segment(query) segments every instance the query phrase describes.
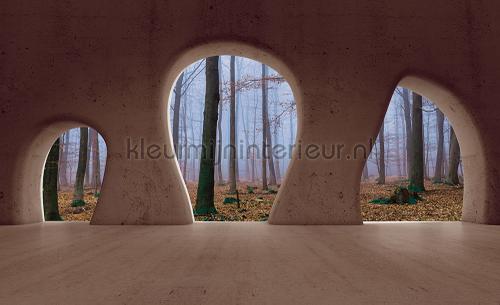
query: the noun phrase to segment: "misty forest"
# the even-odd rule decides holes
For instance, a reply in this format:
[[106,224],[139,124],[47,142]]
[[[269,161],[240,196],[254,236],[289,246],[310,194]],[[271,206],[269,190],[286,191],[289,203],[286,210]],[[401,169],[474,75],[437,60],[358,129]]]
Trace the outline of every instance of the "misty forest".
[[[296,140],[297,117],[295,100],[290,86],[278,72],[263,64],[247,58],[223,55],[206,58],[191,64],[180,74],[171,91],[167,112],[170,120],[170,126],[165,126],[165,131],[170,130],[179,167],[189,193],[196,221],[266,221],[292,158],[292,150]],[[397,87],[390,101],[386,115],[365,165],[360,183],[360,200],[363,219],[373,221],[423,220],[460,220],[462,207],[463,172],[458,141],[450,122],[432,101],[403,87]],[[45,220],[90,220],[98,200],[105,172],[107,151],[105,140],[93,128],[81,127],[65,131],[55,142],[48,153],[43,175],[43,204]]]

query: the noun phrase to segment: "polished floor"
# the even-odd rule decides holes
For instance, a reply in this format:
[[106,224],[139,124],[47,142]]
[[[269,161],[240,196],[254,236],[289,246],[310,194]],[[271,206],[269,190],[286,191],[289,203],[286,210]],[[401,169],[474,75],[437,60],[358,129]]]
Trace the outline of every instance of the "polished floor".
[[186,226],[91,226],[87,223],[52,223],[0,227],[0,304],[279,304],[500,304],[500,227],[459,223],[407,223],[366,223],[362,226],[274,226],[263,223],[198,223]]

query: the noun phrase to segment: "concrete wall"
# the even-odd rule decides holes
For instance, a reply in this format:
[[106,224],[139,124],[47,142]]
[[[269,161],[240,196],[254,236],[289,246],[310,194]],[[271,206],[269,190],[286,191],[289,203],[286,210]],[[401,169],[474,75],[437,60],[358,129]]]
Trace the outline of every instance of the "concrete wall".
[[175,160],[132,160],[127,157],[127,139],[167,145],[172,151],[166,106],[171,87],[178,73],[191,62],[210,55],[226,54],[241,55],[261,61],[273,67],[285,76],[293,89],[298,106],[298,141],[304,148],[309,144],[343,144],[345,148],[340,160],[306,159],[297,149],[268,221],[274,224],[360,224],[361,218],[358,196],[360,178],[364,160],[351,156],[354,147],[376,136],[395,86],[401,84],[433,100],[450,119],[456,130],[462,149],[465,175],[464,220],[479,223],[500,224],[500,144],[497,140],[500,123],[500,3],[496,0],[471,1],[389,0],[373,1],[359,0],[289,1],[207,0],[203,1],[69,0],[63,1],[3,0],[0,7],[0,224],[22,224],[42,221],[40,182],[44,160],[53,140],[68,127],[90,126],[98,130],[106,140],[108,151],[107,167],[100,200],[92,222],[96,224],[187,224],[193,222],[189,199]]

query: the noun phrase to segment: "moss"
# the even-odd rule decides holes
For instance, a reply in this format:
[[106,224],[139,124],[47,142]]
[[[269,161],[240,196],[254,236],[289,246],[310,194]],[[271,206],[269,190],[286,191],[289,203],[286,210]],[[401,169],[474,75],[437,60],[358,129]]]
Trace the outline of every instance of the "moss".
[[425,188],[422,187],[417,185],[411,184],[408,187],[408,191],[410,191],[412,193],[420,193],[425,192]]
[[71,204],[72,207],[76,207],[85,206],[86,204],[84,200],[80,199],[76,200],[73,200]]
[[59,214],[59,213],[55,212],[57,213],[49,213],[45,215],[45,220],[48,221],[63,221],[63,219]]
[[254,187],[252,186],[247,185],[247,193],[250,194],[254,194]]
[[226,197],[225,199],[224,197],[223,204],[230,204],[237,203],[240,201],[236,198],[230,197]]
[[413,191],[409,188],[401,187],[403,186],[398,186],[394,191],[392,196],[389,198],[380,197],[370,201],[370,203],[379,204],[416,204],[418,200],[423,200],[418,194],[418,192]]
[[215,207],[213,206],[204,206],[202,207],[197,209],[193,209],[193,212],[195,216],[201,216],[206,215],[217,214],[217,211]]

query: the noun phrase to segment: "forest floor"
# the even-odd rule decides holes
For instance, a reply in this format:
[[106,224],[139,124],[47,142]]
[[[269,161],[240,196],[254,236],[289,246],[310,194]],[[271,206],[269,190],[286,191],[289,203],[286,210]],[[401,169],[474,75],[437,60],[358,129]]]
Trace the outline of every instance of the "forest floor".
[[[384,185],[367,182],[361,183],[360,196],[363,220],[369,221],[457,221],[461,219],[463,187],[457,187],[440,184],[433,184],[427,180],[426,185],[426,192],[421,194],[423,200],[414,205],[400,205],[396,204],[386,205],[369,203],[371,200],[381,197],[389,197],[400,183],[390,182]],[[215,195],[215,204],[218,214],[207,216],[196,216],[196,221],[267,221],[276,194],[272,192],[262,192],[259,186],[253,188],[253,193],[248,193],[247,183],[240,183],[238,187],[240,200],[240,208],[234,203],[224,204],[224,198],[235,198],[235,195],[228,195],[228,185],[216,186]],[[71,205],[72,193],[68,191],[59,192],[59,203],[61,216],[68,221],[89,221],[95,208],[97,199],[90,190],[85,193],[86,205],[83,212],[75,213]],[[188,182],[187,186],[193,206],[196,201],[196,194],[197,184]]]
[[401,205],[397,204],[374,204],[369,201],[381,197],[390,197],[396,188],[401,184],[394,182],[383,185],[379,185],[375,183],[361,183],[360,196],[362,215],[364,221],[457,221],[461,220],[463,199],[463,186],[451,186],[444,184],[434,184],[427,180],[425,183],[426,192],[420,194],[423,200],[413,205],[405,204]]

